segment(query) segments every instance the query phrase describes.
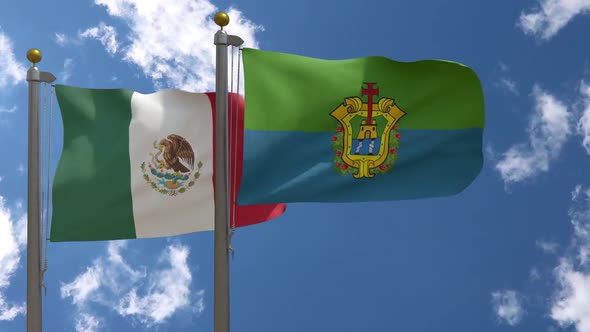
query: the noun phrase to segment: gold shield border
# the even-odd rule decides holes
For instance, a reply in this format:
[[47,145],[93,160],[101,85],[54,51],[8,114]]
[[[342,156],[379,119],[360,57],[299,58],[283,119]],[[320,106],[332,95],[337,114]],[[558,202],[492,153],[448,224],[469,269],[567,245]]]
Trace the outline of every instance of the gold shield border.
[[386,160],[389,149],[389,135],[391,130],[394,126],[406,113],[401,110],[395,103],[393,99],[387,98],[380,98],[377,104],[373,104],[373,108],[372,118],[383,117],[387,120],[386,126],[381,135],[381,143],[378,153],[372,156],[362,155],[354,155],[350,153],[353,138],[351,120],[356,116],[367,118],[368,108],[367,103],[363,103],[361,98],[356,97],[345,98],[345,101],[329,114],[343,126],[343,137],[344,137],[342,158],[344,162],[350,166],[358,169],[358,172],[352,176],[358,179],[363,177],[370,178],[375,177],[369,170],[379,166]]

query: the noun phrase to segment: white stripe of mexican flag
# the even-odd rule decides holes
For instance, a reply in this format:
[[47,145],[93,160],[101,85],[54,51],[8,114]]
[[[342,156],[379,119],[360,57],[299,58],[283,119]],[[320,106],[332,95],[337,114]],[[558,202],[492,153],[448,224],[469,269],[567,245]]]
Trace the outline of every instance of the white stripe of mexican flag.
[[213,230],[214,211],[213,188],[213,146],[212,115],[211,104],[206,94],[191,93],[175,90],[168,90],[145,95],[138,93],[133,94],[131,100],[132,117],[129,128],[129,155],[131,167],[131,192],[136,236],[140,238],[173,235],[198,231]]

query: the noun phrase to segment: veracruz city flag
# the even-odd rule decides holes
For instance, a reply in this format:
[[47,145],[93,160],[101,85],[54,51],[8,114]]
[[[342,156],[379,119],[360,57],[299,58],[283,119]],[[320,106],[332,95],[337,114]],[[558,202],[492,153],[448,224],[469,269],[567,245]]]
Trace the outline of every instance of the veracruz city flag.
[[[176,90],[166,90],[148,94],[143,94],[125,89],[90,89],[57,85],[56,93],[62,116],[64,129],[63,150],[54,179],[52,223],[50,241],[84,241],[160,237],[214,229],[214,189],[213,174],[215,93],[192,93]],[[281,215],[285,209],[285,204],[238,206],[233,205],[229,212],[233,216],[234,206],[237,227],[266,221]],[[230,189],[241,176],[241,145],[243,131],[238,129],[236,138],[235,123],[230,122],[230,157],[237,151],[237,157],[227,162],[230,166]],[[237,128],[243,128],[243,98],[230,94],[229,105],[240,106],[230,108],[230,119],[238,111],[240,121]]]
[[381,57],[368,57],[344,60],[326,60],[252,49],[243,49],[245,89],[245,121],[243,178],[238,198],[238,204],[290,202],[350,202],[413,199],[452,195],[461,192],[477,177],[483,165],[482,138],[484,123],[484,100],[480,81],[472,69],[458,63],[432,60],[404,63]]

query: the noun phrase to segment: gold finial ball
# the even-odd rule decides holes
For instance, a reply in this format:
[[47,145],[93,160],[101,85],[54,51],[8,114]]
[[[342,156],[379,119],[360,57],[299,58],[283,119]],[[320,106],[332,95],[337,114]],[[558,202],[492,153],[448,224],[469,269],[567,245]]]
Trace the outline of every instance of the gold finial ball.
[[214,22],[219,26],[223,28],[223,27],[228,25],[230,20],[228,15],[224,12],[219,12],[215,14],[214,18]]
[[28,50],[26,55],[28,60],[34,64],[38,63],[41,61],[42,57],[41,51],[40,50],[35,48],[32,48]]

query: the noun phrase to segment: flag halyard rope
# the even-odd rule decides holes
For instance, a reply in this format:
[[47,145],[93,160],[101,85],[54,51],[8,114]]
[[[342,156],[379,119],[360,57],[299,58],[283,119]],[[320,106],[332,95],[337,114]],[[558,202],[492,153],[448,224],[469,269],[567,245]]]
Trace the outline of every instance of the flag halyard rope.
[[[231,195],[230,202],[231,213],[230,224],[228,228],[229,236],[229,250],[231,253],[233,260],[235,251],[232,245],[232,238],[236,230],[237,208],[238,169],[241,160],[238,159],[239,134],[240,106],[240,84],[241,54],[242,48],[241,46],[237,48],[237,71],[235,75],[237,78],[234,77],[234,52],[237,47],[233,46],[231,48],[231,71],[230,89],[229,118],[231,131],[228,131],[231,147],[227,150],[232,152],[229,157],[230,163],[230,170],[232,173],[229,178],[234,180],[229,182]],[[233,88],[234,84],[234,78],[236,79],[237,88],[235,92]]]
[[[236,124],[235,121],[237,109],[234,103],[234,54],[235,47],[231,45],[230,86],[228,113],[228,135],[229,147],[227,152],[228,154],[229,166],[228,175],[229,179],[228,183],[230,195],[229,202],[230,200],[230,209],[229,213],[230,215],[228,227],[228,249],[230,252],[233,260],[235,251],[232,245],[232,238],[235,231],[232,227],[235,222],[236,215],[235,214],[235,198],[234,183],[236,179],[231,172],[236,167],[236,157],[235,159],[237,144],[237,138],[234,133]],[[229,128],[233,128],[230,132]]]
[[44,277],[48,267],[48,250],[49,234],[50,220],[49,216],[50,204],[50,195],[51,145],[52,129],[53,107],[54,86],[50,84],[49,103],[49,114],[47,111],[47,83],[44,83],[43,121],[43,125],[41,128],[40,151],[41,149],[41,174],[40,179],[46,186],[41,186],[42,193],[41,210],[42,214],[41,218],[42,220],[41,227],[45,227],[42,230],[42,238],[45,242],[40,255],[43,259],[43,265],[41,269],[41,285],[46,296],[47,288]]

